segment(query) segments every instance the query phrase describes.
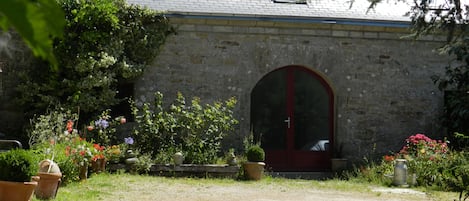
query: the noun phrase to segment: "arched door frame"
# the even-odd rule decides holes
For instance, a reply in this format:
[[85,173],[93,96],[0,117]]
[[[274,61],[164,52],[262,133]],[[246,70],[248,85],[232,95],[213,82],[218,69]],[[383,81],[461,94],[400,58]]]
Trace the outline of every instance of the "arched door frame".
[[[329,130],[328,137],[329,135],[329,148],[327,154],[329,158],[332,158],[334,148],[335,130],[336,132],[335,119],[336,115],[335,114],[335,106],[336,102],[335,91],[331,83],[325,75],[318,71],[304,66],[298,65],[290,65],[286,66],[280,67],[266,74],[258,81],[254,87],[251,92],[251,100],[255,89],[260,82],[265,78],[277,71],[285,70],[289,72],[287,76],[286,79],[287,82],[293,82],[294,76],[293,78],[293,73],[289,73],[297,70],[301,72],[306,73],[312,77],[320,83],[327,93],[329,104],[328,102],[328,107],[329,120],[328,124]],[[286,99],[291,102],[286,104],[287,105],[294,101],[295,98],[292,89],[287,89]],[[251,130],[253,126],[252,123],[252,119],[253,113],[251,107]],[[289,144],[287,149],[290,149],[293,145]],[[328,161],[327,167],[330,167],[330,161]],[[293,84],[288,84],[290,88]],[[295,107],[293,106],[287,106],[290,107]],[[252,99],[251,102],[252,105]],[[250,106],[253,107],[253,105]]]

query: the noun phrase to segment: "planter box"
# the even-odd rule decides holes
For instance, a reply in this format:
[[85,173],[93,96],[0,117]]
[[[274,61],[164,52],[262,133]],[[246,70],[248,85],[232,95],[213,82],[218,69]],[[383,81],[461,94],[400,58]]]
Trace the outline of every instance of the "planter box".
[[187,164],[183,164],[175,166],[176,165],[162,164],[156,164],[151,167],[150,173],[152,174],[164,176],[174,176],[189,177],[193,176],[198,177],[207,177],[236,178],[239,172],[240,168],[239,166],[219,165],[209,164],[205,165]]
[[[173,164],[154,164],[151,168],[149,174],[153,175],[164,176],[189,177],[200,177],[233,178],[237,178],[240,168],[239,166],[231,166],[227,164],[218,165],[212,164],[203,165],[191,164],[171,165]],[[108,169],[111,173],[120,170],[130,171],[129,166],[125,164],[108,164]]]

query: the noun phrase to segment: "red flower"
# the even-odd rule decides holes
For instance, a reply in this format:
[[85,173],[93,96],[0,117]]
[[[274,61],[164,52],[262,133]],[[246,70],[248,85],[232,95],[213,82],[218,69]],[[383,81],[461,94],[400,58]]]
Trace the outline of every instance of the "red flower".
[[394,156],[390,155],[385,155],[384,158],[385,161],[387,162],[391,162],[396,158]]
[[67,126],[66,127],[68,132],[71,133],[73,132],[73,124],[74,124],[72,120],[68,120],[67,122]]

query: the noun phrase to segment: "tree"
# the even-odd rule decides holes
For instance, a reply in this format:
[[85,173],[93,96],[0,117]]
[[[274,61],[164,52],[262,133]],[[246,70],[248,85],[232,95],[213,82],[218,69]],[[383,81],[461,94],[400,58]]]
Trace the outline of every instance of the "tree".
[[441,90],[445,90],[445,113],[444,122],[448,129],[451,135],[449,137],[456,143],[457,147],[467,147],[467,144],[461,144],[462,142],[453,137],[452,133],[457,132],[469,134],[469,39],[469,17],[468,6],[459,0],[421,0],[415,2],[411,10],[410,15],[412,22],[412,31],[415,38],[429,34],[445,34],[447,39],[445,45],[440,48],[440,52],[450,55],[453,59],[445,69],[445,75],[436,75],[432,78]]
[[141,74],[143,70],[155,57],[166,38],[173,31],[167,19],[160,13],[136,6],[127,5],[124,0],[57,0],[65,14],[66,23],[64,31],[64,37],[54,41],[53,49],[58,61],[60,68],[57,72],[50,71],[48,62],[38,62],[21,76],[25,81],[17,87],[21,95],[20,100],[25,110],[31,113],[43,113],[51,105],[59,104],[63,107],[75,111],[80,109],[80,119],[85,119],[122,101],[116,97],[118,92],[117,87],[119,83],[131,82],[133,78]]
[[51,63],[55,70],[57,69],[57,61],[52,50],[52,46],[53,38],[62,36],[65,23],[64,15],[62,10],[54,0],[39,0],[35,1],[27,0],[0,0],[0,28],[5,31],[12,27],[20,34],[25,42],[31,49],[34,55],[47,60]]

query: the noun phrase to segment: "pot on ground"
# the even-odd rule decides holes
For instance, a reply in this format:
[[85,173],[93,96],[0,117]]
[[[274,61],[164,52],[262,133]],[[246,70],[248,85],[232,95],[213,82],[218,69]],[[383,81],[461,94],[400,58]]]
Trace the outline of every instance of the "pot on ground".
[[259,180],[261,179],[264,172],[264,168],[265,164],[264,162],[244,162],[243,165],[244,171],[247,178],[247,179],[254,180]]
[[347,169],[348,160],[345,158],[332,158],[331,161],[331,166],[332,172],[338,173],[343,171]]
[[31,200],[32,195],[38,183],[38,182],[34,181],[28,182],[18,182],[4,181],[0,181],[0,201],[27,201]]
[[[36,178],[40,178],[37,180],[38,184],[35,190],[35,194],[37,198],[42,199],[52,199],[56,197],[57,192],[60,185],[62,175],[59,167],[56,163],[51,160],[44,160],[40,162],[39,167],[39,172]],[[35,180],[35,177],[33,177],[33,180]]]
[[35,190],[35,194],[37,198],[42,199],[52,199],[56,197],[61,180],[62,174],[60,173],[43,173],[39,172],[38,175],[40,179],[37,186]]

